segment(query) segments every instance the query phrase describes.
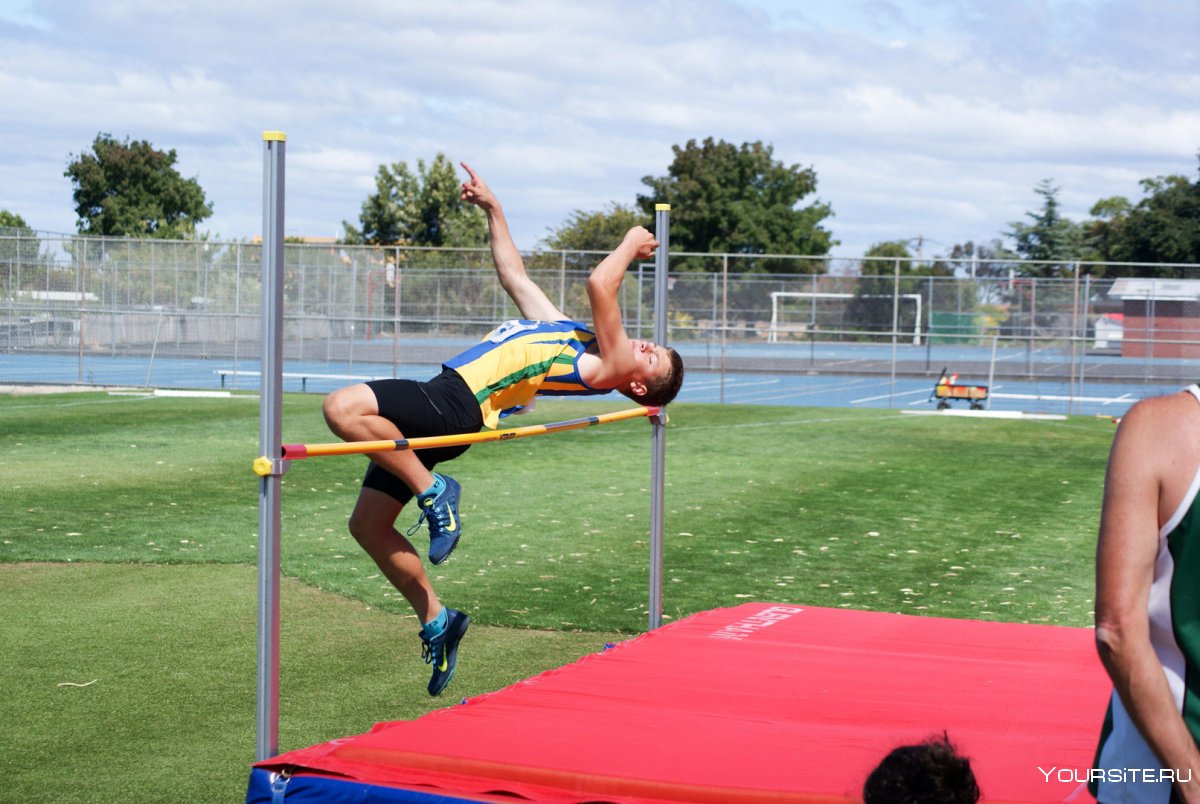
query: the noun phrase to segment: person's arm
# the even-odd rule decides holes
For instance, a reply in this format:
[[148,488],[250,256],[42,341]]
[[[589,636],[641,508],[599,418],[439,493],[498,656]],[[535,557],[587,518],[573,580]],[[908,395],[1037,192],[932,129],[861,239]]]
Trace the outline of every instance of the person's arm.
[[1109,456],[1097,552],[1096,639],[1099,656],[1127,712],[1164,767],[1176,770],[1191,769],[1192,784],[1175,786],[1185,801],[1200,801],[1200,753],[1174,702],[1166,676],[1149,640],[1148,604],[1158,546],[1158,532],[1163,515],[1161,495],[1163,471],[1182,471],[1171,459],[1178,455],[1180,440],[1189,423],[1195,428],[1196,418],[1190,410],[1180,417],[1178,403],[1196,406],[1195,400],[1164,398],[1137,404],[1122,420]]
[[618,300],[619,289],[629,265],[635,260],[644,260],[652,256],[659,244],[652,234],[642,226],[636,226],[629,230],[620,245],[594,268],[587,281],[587,291],[591,308],[592,322],[599,349],[599,361],[590,369],[587,381],[595,387],[602,388],[616,387],[629,380],[636,366],[630,341],[624,328]]
[[520,254],[511,236],[503,210],[497,198],[487,185],[466,163],[462,161],[462,166],[470,177],[469,181],[462,183],[461,199],[480,207],[485,212],[489,230],[489,237],[494,264],[500,284],[516,305],[523,318],[531,320],[558,320],[567,318],[549,299],[541,288],[529,278]]

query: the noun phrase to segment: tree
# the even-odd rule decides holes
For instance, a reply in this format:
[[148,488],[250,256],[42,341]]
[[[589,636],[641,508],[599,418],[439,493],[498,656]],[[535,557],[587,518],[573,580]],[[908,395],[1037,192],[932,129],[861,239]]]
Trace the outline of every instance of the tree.
[[[1181,174],[1142,180],[1141,185],[1144,196],[1135,206],[1118,209],[1122,214],[1094,223],[1107,239],[1108,248],[1104,258],[1116,261],[1162,263],[1200,263],[1200,176],[1194,183]],[[1106,272],[1108,276],[1127,275],[1139,269],[1129,266],[1110,266]],[[1155,269],[1155,276],[1176,275],[1180,269]],[[1097,215],[1097,209],[1093,208],[1093,215]]]
[[[1006,234],[1014,239],[1016,252],[1023,258],[1028,260],[1062,262],[1081,259],[1082,230],[1080,225],[1062,216],[1058,196],[1061,188],[1055,187],[1050,179],[1045,179],[1034,190],[1044,200],[1040,211],[1025,213],[1032,223],[1011,222],[1012,230]],[[1031,276],[1056,276],[1062,272],[1062,267],[1054,265],[1026,265],[1021,272]]]
[[544,238],[543,243],[548,249],[574,251],[609,251],[619,243],[630,228],[640,225],[652,228],[653,222],[637,210],[614,202],[604,210],[591,212],[576,210],[567,221]]
[[1006,303],[1012,292],[1008,282],[999,282],[993,280],[1010,278],[1021,266],[1017,262],[1019,256],[1004,246],[1002,239],[995,238],[987,243],[976,243],[972,241],[954,245],[944,259],[952,275],[958,275],[976,280],[971,286],[962,282],[956,284],[956,297],[953,308],[957,310],[972,309],[976,306],[1002,304]]
[[939,256],[930,260],[919,257],[914,258],[909,249],[912,240],[882,241],[871,246],[864,256],[872,259],[863,261],[859,271],[861,277],[881,277],[892,283],[898,261],[901,281],[922,277],[945,277],[954,275],[954,265]]
[[428,167],[423,159],[418,161],[415,175],[404,162],[380,165],[376,178],[376,191],[364,201],[360,216],[361,230],[344,221],[344,242],[351,244],[440,246],[457,247],[479,246],[486,243],[486,219],[481,210],[462,201],[460,197],[460,182],[453,165],[443,153],[439,153]]
[[946,258],[953,272],[976,278],[984,278],[1007,277],[1016,267],[1013,263],[1020,257],[1005,247],[1000,238],[995,238],[989,243],[977,243],[970,241],[952,246],[949,254]]
[[184,179],[174,167],[177,157],[175,150],[164,151],[156,149],[148,141],[118,141],[108,134],[100,133],[94,140],[91,151],[74,156],[64,173],[74,184],[73,196],[78,217],[77,228],[80,233],[102,235],[163,238],[185,238],[195,236],[197,224],[212,215],[212,207],[196,179]]
[[866,276],[892,276],[894,263],[897,259],[902,261],[901,272],[908,272],[912,267],[910,263],[912,255],[908,247],[908,241],[899,240],[876,243],[869,248],[864,256],[872,258],[884,258],[871,260],[864,262],[860,270],[860,274]]
[[[895,306],[894,295],[910,296],[919,293],[927,306],[935,293],[926,277],[944,277],[953,275],[953,267],[941,260],[930,261],[914,260],[909,248],[909,241],[879,242],[870,247],[864,256],[873,258],[862,263],[854,297],[848,304],[847,319],[870,331],[891,332],[894,314],[899,315],[896,324],[898,332],[912,332],[917,325],[917,307],[908,300]],[[899,267],[899,282],[895,275]]]
[[0,209],[0,265],[11,265],[16,262],[25,263],[37,263],[40,252],[40,241],[36,234],[21,216],[4,209]]
[[[672,250],[709,253],[825,255],[836,242],[820,223],[833,214],[829,205],[815,201],[800,207],[801,200],[815,192],[817,181],[814,169],[780,163],[773,158],[773,147],[759,142],[736,145],[707,138],[699,145],[692,139],[683,147],[673,146],[674,158],[666,176],[642,178],[652,192],[638,196],[638,205],[650,216],[659,202],[671,204]],[[795,261],[765,259],[755,270],[789,272],[797,270]],[[808,263],[815,270],[818,263]]]
[[[1116,253],[1120,248],[1123,231],[1133,207],[1129,200],[1121,196],[1112,196],[1096,202],[1088,212],[1093,217],[1082,225],[1082,237],[1083,255],[1086,260],[1105,262],[1117,260]],[[1107,273],[1107,269],[1089,266],[1089,270],[1096,274],[1103,275]]]
[[0,209],[0,229],[17,229],[29,231],[29,227],[21,216],[4,209]]

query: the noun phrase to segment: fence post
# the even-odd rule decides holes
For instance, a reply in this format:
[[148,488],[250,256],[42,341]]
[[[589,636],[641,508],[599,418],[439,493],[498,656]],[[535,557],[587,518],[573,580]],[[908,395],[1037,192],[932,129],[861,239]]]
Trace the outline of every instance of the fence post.
[[[927,323],[925,335],[926,356],[925,365],[925,370],[928,372],[931,368],[931,346],[933,321],[932,319],[934,303],[934,298],[935,288],[934,279],[931,275],[927,280],[927,291],[928,299],[926,309]],[[961,314],[957,320],[961,322]]]
[[1076,371],[1078,356],[1079,317],[1079,263],[1075,262],[1073,276],[1073,294],[1071,340],[1070,399],[1068,403],[1068,415],[1076,413],[1076,401],[1078,394],[1076,388]]
[[1026,374],[1028,378],[1033,376],[1032,356],[1036,334],[1036,310],[1037,288],[1038,278],[1034,277],[1030,279],[1030,304],[1029,313],[1028,336],[1026,346]]
[[87,262],[86,248],[85,250],[84,259],[77,264],[76,280],[78,325],[77,330],[77,382],[82,384],[84,380],[84,347],[85,327],[84,323],[85,313]]
[[725,404],[726,368],[726,359],[729,325],[728,290],[728,254],[722,254],[722,295],[720,373],[720,393],[719,400],[721,404]]
[[900,258],[896,258],[894,262],[893,307],[891,341],[892,350],[889,385],[889,408],[894,407],[894,394],[895,388],[898,340],[899,308],[900,288],[899,284],[900,276]]
[[564,249],[560,256],[560,277],[559,310],[566,310],[565,296],[566,274],[566,252]]
[[1087,337],[1087,327],[1088,313],[1090,306],[1090,295],[1091,273],[1084,275],[1083,311],[1082,324],[1084,343],[1084,351],[1080,365],[1078,381],[1078,396],[1082,398],[1084,394],[1085,379],[1087,359],[1087,349],[1086,345]]

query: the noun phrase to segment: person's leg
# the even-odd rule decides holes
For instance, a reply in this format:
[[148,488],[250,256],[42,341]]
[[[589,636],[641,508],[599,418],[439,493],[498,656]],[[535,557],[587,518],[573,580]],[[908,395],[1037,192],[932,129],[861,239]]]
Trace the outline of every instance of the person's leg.
[[[323,412],[327,423],[332,432],[344,441],[394,440],[406,437],[395,423],[381,415],[376,395],[367,384],[356,384],[338,390],[328,395],[324,401]],[[370,458],[405,483],[414,494],[418,494],[430,488],[434,482],[433,475],[413,451],[405,450],[371,454]]]
[[349,521],[349,529],[354,538],[375,562],[385,576],[410,604],[422,624],[428,623],[440,613],[442,606],[426,575],[420,555],[406,537],[395,529],[394,524],[403,506],[389,495],[372,488],[362,488]]
[[[325,400],[324,413],[331,430],[345,440],[394,440],[405,437],[435,436],[477,431],[482,424],[473,395],[457,375],[449,374],[423,384],[408,380],[387,380],[350,386],[330,394]],[[452,478],[431,472],[433,465],[460,455],[467,447],[463,446],[423,450],[418,453],[406,450],[372,454],[373,470],[387,476],[379,485],[374,484],[370,473],[365,484],[389,494],[403,504],[416,494],[420,515],[418,523],[427,522],[430,530],[429,560],[436,565],[444,562],[458,545],[462,531],[458,513],[462,486]]]
[[[374,454],[349,523],[351,533],[392,584],[408,601],[421,622],[422,658],[433,667],[428,692],[438,696],[454,675],[458,648],[471,620],[465,613],[443,606],[436,596],[415,547],[394,526],[400,512],[408,501],[415,498],[422,511],[417,526],[425,519],[430,525],[430,560],[435,564],[445,560],[460,540],[457,509],[460,486],[454,479],[431,472],[438,462],[455,458],[467,449],[466,445],[413,452],[403,451]],[[331,431],[346,440],[394,440],[408,436],[442,435],[479,429],[477,406],[464,384],[460,389],[456,383],[417,383],[410,380],[391,380],[351,386],[328,396],[323,409]]]
[[350,532],[392,584],[408,601],[421,623],[422,659],[432,666],[432,674],[427,688],[430,695],[439,695],[454,675],[459,644],[468,629],[470,618],[464,613],[442,605],[430,583],[419,555],[411,543],[393,526],[403,505],[387,493],[370,487],[363,487],[349,522]]

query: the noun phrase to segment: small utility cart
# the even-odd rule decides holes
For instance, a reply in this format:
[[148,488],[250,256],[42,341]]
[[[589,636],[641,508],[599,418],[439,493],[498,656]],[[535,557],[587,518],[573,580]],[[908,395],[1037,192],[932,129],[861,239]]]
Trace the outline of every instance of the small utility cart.
[[937,410],[949,409],[951,400],[964,400],[969,402],[970,410],[984,410],[984,403],[988,398],[989,390],[987,385],[958,384],[958,374],[951,374],[944,368],[930,397],[930,401],[937,400]]

